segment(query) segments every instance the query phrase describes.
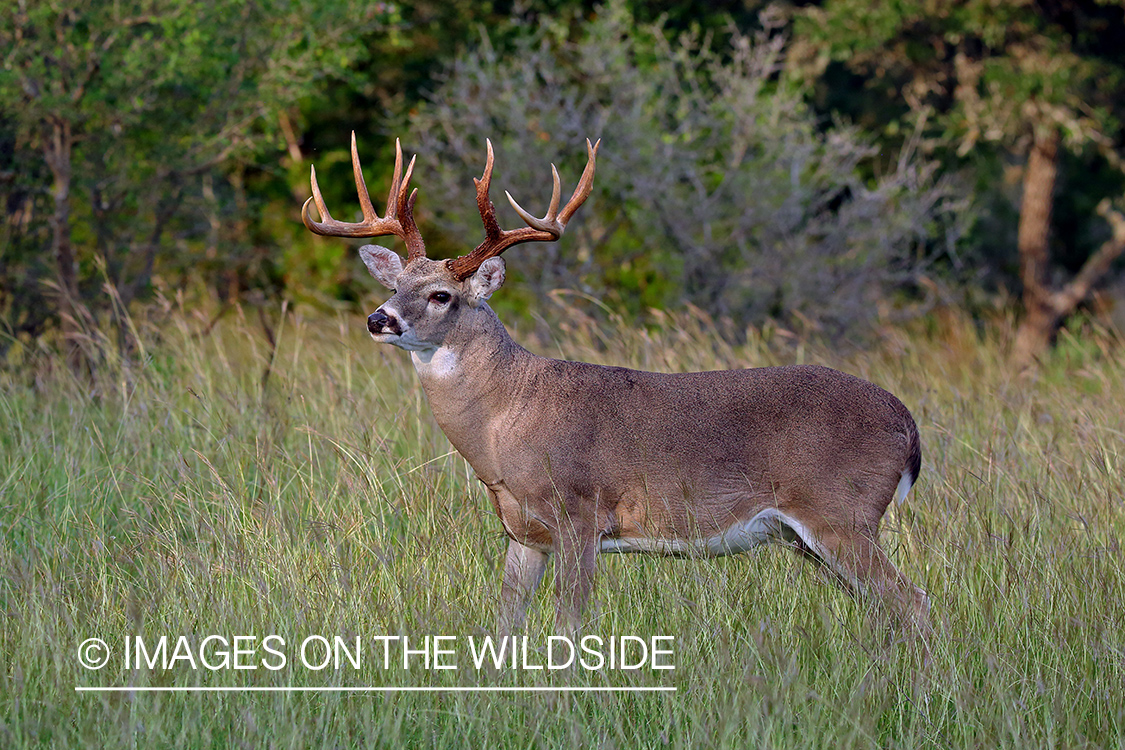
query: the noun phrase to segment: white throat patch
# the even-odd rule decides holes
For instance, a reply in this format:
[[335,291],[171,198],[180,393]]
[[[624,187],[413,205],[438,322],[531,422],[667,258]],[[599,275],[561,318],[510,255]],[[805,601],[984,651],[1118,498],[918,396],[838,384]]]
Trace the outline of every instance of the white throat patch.
[[439,347],[422,351],[412,351],[411,358],[420,377],[425,377],[441,379],[453,377],[459,373],[459,359],[456,352],[446,347]]

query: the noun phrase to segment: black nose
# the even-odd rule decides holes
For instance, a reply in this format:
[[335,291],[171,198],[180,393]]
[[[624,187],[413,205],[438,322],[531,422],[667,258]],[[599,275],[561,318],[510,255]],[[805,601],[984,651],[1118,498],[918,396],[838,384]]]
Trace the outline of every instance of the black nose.
[[389,321],[389,317],[380,309],[371,314],[368,318],[367,322],[367,326],[370,332],[374,334],[381,333]]

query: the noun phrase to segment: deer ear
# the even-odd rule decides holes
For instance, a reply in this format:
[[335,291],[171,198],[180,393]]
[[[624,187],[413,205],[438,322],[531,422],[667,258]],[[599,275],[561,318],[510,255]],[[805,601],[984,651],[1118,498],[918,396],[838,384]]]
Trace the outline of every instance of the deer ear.
[[361,257],[372,276],[389,289],[394,290],[396,286],[396,282],[403,269],[403,265],[400,256],[396,253],[384,247],[375,245],[364,245],[359,251]]
[[505,264],[503,259],[499,257],[493,257],[483,262],[474,274],[470,277],[469,282],[470,302],[475,305],[487,300],[503,283],[505,279]]

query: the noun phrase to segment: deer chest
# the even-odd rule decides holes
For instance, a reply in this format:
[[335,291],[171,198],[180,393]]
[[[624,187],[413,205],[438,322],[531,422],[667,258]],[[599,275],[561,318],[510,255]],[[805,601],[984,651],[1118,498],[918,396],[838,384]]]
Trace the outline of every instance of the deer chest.
[[548,551],[552,548],[554,539],[549,529],[553,526],[548,518],[543,517],[543,510],[518,499],[501,480],[495,483],[485,483],[489,496],[509,538],[531,548]]

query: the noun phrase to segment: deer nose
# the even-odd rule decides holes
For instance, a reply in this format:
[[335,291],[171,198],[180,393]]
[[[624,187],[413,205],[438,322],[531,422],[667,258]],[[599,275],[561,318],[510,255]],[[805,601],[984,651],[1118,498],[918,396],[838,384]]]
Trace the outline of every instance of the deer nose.
[[396,318],[392,315],[388,315],[381,307],[369,316],[367,324],[369,331],[374,334],[378,334],[388,332],[390,333],[401,334],[401,329]]
[[367,320],[367,326],[370,333],[381,333],[384,326],[389,320],[388,316],[380,309],[370,315]]

